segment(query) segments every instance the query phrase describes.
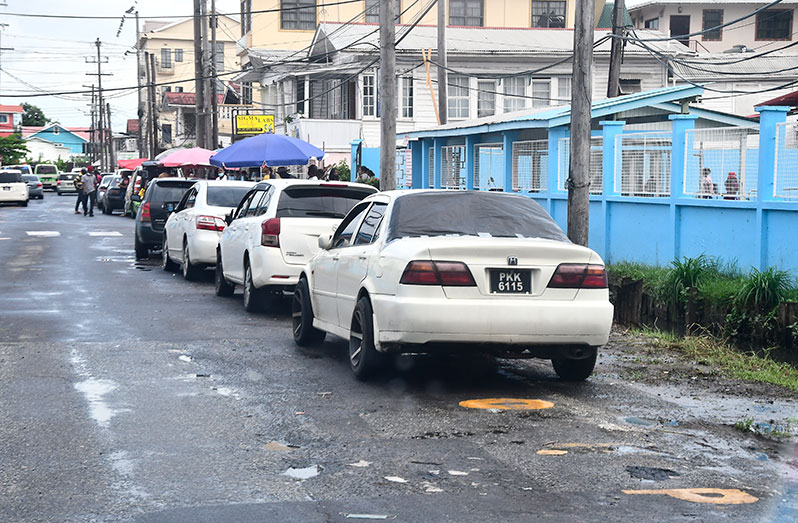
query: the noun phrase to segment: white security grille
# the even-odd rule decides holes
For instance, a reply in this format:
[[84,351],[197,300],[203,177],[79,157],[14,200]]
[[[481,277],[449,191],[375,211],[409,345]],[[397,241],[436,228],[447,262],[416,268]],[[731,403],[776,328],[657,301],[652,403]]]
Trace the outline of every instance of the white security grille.
[[503,185],[504,159],[503,143],[482,143],[474,146],[474,189],[493,190],[501,190]]
[[396,152],[396,173],[397,189],[401,189],[410,188],[412,185],[412,155],[409,148],[399,148]]
[[[590,170],[590,194],[602,194],[603,190],[603,138],[599,136],[597,137],[591,137],[591,146],[589,170]],[[567,190],[567,180],[569,175],[570,155],[570,138],[561,138],[558,144],[558,188],[562,190]]]
[[441,187],[445,189],[465,189],[466,185],[465,161],[466,149],[464,145],[457,145],[453,146],[442,146],[441,151],[442,160],[441,167]]
[[783,123],[776,126],[776,148],[774,176],[774,196],[778,198],[798,199],[798,126],[794,123]]
[[429,147],[429,168],[428,173],[429,181],[428,185],[430,189],[434,187],[434,169],[435,165],[434,152],[434,147]]
[[747,199],[755,196],[757,185],[759,150],[759,131],[757,127],[725,127],[727,128],[695,129],[686,131],[686,152],[683,185],[683,194],[698,198]]
[[513,172],[513,190],[524,192],[533,192],[546,191],[548,184],[548,140],[537,140],[533,141],[521,141],[513,142],[513,162],[512,166]]
[[670,195],[670,183],[672,144],[672,136],[670,132],[655,131],[647,132],[621,134],[616,137],[615,190],[626,196],[643,196],[664,197]]

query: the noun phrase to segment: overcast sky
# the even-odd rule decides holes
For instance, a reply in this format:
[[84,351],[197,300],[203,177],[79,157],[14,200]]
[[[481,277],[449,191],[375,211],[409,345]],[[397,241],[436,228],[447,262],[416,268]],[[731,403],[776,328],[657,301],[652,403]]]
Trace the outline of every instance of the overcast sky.
[[[9,24],[2,30],[2,48],[11,47],[14,51],[1,51],[0,95],[9,95],[0,98],[0,104],[19,104],[27,102],[41,107],[47,117],[68,126],[90,126],[89,110],[90,96],[72,95],[29,97],[23,96],[41,89],[48,92],[75,91],[91,91],[82,86],[90,86],[98,78],[85,73],[96,73],[96,64],[86,64],[86,58],[96,59],[95,39],[99,38],[102,43],[102,56],[108,59],[102,70],[114,75],[102,77],[103,88],[135,87],[135,20],[131,15],[127,17],[118,36],[122,16],[131,7],[136,6],[141,20],[156,19],[161,16],[184,15],[188,17],[193,15],[193,0],[2,0],[9,5],[0,8],[0,23]],[[114,131],[123,131],[127,119],[136,117],[136,89],[108,94]],[[19,17],[7,13],[33,13],[55,15],[113,16],[118,18],[106,20]],[[238,0],[216,0],[219,13],[238,13]]]

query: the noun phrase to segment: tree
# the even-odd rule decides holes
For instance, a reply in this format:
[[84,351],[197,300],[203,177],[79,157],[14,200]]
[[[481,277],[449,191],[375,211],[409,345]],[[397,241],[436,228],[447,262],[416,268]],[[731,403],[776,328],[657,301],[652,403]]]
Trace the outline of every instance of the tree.
[[46,117],[41,109],[33,104],[23,103],[21,105],[23,109],[22,124],[24,126],[44,126],[51,121]]
[[5,165],[13,165],[21,162],[29,151],[26,145],[25,141],[23,141],[20,135],[13,134],[7,137],[0,137],[0,162]]

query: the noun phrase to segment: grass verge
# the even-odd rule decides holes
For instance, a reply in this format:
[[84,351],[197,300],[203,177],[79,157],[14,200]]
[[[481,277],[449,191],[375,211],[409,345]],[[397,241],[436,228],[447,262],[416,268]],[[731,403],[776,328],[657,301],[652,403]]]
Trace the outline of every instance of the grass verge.
[[794,392],[798,392],[798,369],[786,363],[776,361],[750,353],[744,353],[726,345],[719,340],[708,335],[688,336],[684,338],[680,338],[672,334],[650,329],[642,329],[633,331],[650,339],[659,347],[673,349],[696,361],[718,368],[724,376],[744,380],[771,384],[783,387]]

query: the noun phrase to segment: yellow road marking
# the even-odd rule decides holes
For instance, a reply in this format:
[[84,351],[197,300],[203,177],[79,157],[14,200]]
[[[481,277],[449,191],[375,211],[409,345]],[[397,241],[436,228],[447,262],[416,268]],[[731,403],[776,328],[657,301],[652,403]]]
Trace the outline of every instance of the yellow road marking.
[[622,490],[623,493],[630,495],[667,495],[677,499],[698,503],[723,504],[748,504],[757,502],[759,499],[751,495],[738,489],[696,488],[687,488],[685,489],[636,490]]
[[533,399],[494,398],[480,399],[461,401],[459,405],[466,408],[485,409],[510,410],[533,410],[546,409],[554,407],[554,403],[548,401]]
[[568,453],[568,451],[564,450],[547,449],[537,450],[537,455],[564,455]]

